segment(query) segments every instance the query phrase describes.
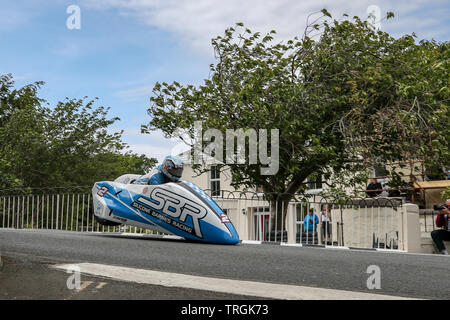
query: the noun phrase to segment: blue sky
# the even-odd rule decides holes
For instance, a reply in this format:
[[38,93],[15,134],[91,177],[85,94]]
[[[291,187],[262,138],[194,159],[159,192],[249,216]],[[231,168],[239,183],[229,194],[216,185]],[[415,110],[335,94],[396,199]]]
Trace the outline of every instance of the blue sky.
[[[210,0],[50,0],[46,1],[32,0],[0,1],[0,74],[13,73],[17,87],[38,80],[47,82],[39,94],[53,105],[64,98],[99,97],[98,104],[111,107],[110,116],[119,116],[122,120],[115,125],[114,130],[125,130],[123,137],[133,151],[160,159],[180,146],[177,141],[165,139],[159,131],[149,135],[140,135],[140,125],[150,120],[146,112],[154,83],[163,81],[199,84],[208,76],[209,64],[215,62],[209,40],[222,32],[225,28],[237,22],[243,22],[252,29],[264,32],[273,29],[278,30],[278,40],[288,39],[302,32],[308,15],[325,7],[337,18],[343,14],[366,16],[366,9],[371,5],[378,6],[382,14],[392,10],[396,16],[394,20],[381,22],[381,29],[397,36],[414,32],[421,38],[448,41],[450,36],[449,1],[380,1],[306,0],[230,0],[226,1]],[[78,5],[81,11],[80,29],[67,29],[66,21],[70,15],[65,10],[71,5]]]

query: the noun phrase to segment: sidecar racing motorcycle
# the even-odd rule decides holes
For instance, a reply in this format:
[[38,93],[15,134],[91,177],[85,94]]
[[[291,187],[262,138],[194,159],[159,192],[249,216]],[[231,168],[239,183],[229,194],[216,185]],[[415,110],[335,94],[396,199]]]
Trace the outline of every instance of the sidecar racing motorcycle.
[[132,183],[140,175],[126,174],[113,181],[96,182],[92,188],[94,217],[100,224],[109,226],[126,225],[138,227],[175,235],[191,240],[209,243],[222,244],[238,244],[240,240],[235,228],[228,217],[212,198],[196,185],[187,181],[171,182],[158,185],[145,185]]

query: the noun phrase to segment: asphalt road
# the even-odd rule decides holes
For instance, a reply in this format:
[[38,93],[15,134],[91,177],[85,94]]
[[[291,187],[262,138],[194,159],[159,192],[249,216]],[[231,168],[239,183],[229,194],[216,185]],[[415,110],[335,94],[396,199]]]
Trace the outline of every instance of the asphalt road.
[[[10,275],[23,273],[21,282],[31,286],[33,282],[45,281],[41,274],[49,274],[49,269],[45,269],[48,264],[89,262],[210,277],[296,285],[383,294],[398,296],[431,299],[450,299],[450,260],[449,256],[412,254],[302,247],[290,247],[267,244],[260,245],[242,244],[231,246],[195,243],[177,240],[156,239],[108,234],[80,233],[71,232],[0,229],[0,253],[6,262],[0,275],[0,298],[6,299],[17,298],[33,298],[32,294],[20,295],[21,286],[15,285]],[[100,287],[97,291],[104,293],[96,298],[131,299],[154,299],[158,297],[178,299],[232,299],[253,298],[192,290],[168,288],[155,288],[160,294],[152,296],[139,285],[126,284],[126,289],[109,291],[115,286],[121,286],[120,281],[107,281],[108,285],[101,287],[99,279],[91,279],[91,288]],[[366,283],[369,276],[366,269],[372,265],[378,266],[381,271],[381,289],[369,290]],[[41,293],[38,298],[53,298],[53,294],[64,299],[73,299],[71,295],[62,295],[49,288],[47,295]],[[66,274],[54,270],[50,272],[61,275],[59,280],[60,290],[64,290]],[[80,295],[79,299],[90,298]]]

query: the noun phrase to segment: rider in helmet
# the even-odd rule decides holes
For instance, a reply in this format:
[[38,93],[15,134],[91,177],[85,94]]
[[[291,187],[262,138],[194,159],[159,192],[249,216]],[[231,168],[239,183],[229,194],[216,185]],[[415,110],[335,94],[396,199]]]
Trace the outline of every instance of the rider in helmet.
[[156,169],[151,171],[151,172],[140,177],[132,183],[139,184],[150,184],[148,185],[163,184],[169,182],[177,182],[181,177],[183,170],[183,162],[179,157],[170,155],[165,157],[161,165],[159,165]]

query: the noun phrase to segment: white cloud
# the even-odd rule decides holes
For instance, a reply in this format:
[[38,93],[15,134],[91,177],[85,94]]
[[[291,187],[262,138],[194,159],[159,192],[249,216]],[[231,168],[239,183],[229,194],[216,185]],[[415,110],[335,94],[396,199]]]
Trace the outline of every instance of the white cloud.
[[[446,18],[447,3],[443,0],[436,0],[431,4],[424,0],[408,1],[402,0],[394,2],[386,0],[377,1],[367,0],[349,2],[345,0],[279,0],[275,1],[249,0],[230,0],[224,1],[212,0],[87,0],[85,4],[97,9],[116,8],[123,14],[131,15],[136,17],[149,26],[173,33],[180,40],[186,43],[191,47],[203,53],[211,54],[210,39],[220,34],[227,28],[237,22],[244,22],[246,26],[255,31],[267,32],[273,29],[277,30],[278,39],[287,39],[303,33],[307,16],[311,13],[326,8],[332,13],[335,18],[340,18],[343,13],[365,17],[367,7],[371,5],[379,5],[382,16],[388,11],[393,11],[400,17],[390,23],[395,29],[396,25],[402,33],[410,33],[414,31],[419,34],[423,33],[430,34],[430,30],[436,29]],[[436,10],[433,16],[426,16],[427,9],[434,8],[444,8],[437,12],[440,16],[436,16]],[[415,20],[418,24],[410,24],[406,29],[404,24],[408,23]],[[422,24],[423,19],[432,19],[431,23]],[[425,15],[417,19],[416,14]]]
[[19,7],[19,6],[9,2],[1,3],[0,12],[0,32],[7,31],[5,32],[10,32],[16,28],[20,27],[26,24],[35,17],[35,13],[27,8]]
[[143,154],[150,158],[153,157],[157,159],[159,163],[161,163],[163,158],[169,154],[165,148],[156,146],[150,144],[142,143],[133,143],[131,144],[130,145],[130,150],[135,153],[139,154]]
[[156,157],[160,163],[166,155],[170,155],[168,154],[176,155],[188,149],[186,145],[177,139],[168,139],[164,137],[163,133],[159,130],[151,132],[151,134],[142,134],[140,131],[140,125],[135,127],[123,127],[125,128],[116,127],[109,130],[110,133],[116,132],[123,130],[122,140],[126,142],[129,146],[129,150],[138,154],[144,154],[149,157]]
[[126,100],[128,101],[132,101],[137,99],[137,98],[145,96],[146,97],[151,96],[154,85],[148,85],[146,86],[142,86],[130,89],[122,90],[117,91],[115,94],[116,96]]
[[143,154],[149,157],[153,157],[157,159],[160,164],[165,156],[170,155],[178,155],[183,152],[190,149],[183,144],[177,143],[172,141],[168,141],[162,137],[160,141],[166,142],[162,145],[158,143],[129,143],[129,147],[132,152],[139,154]]

